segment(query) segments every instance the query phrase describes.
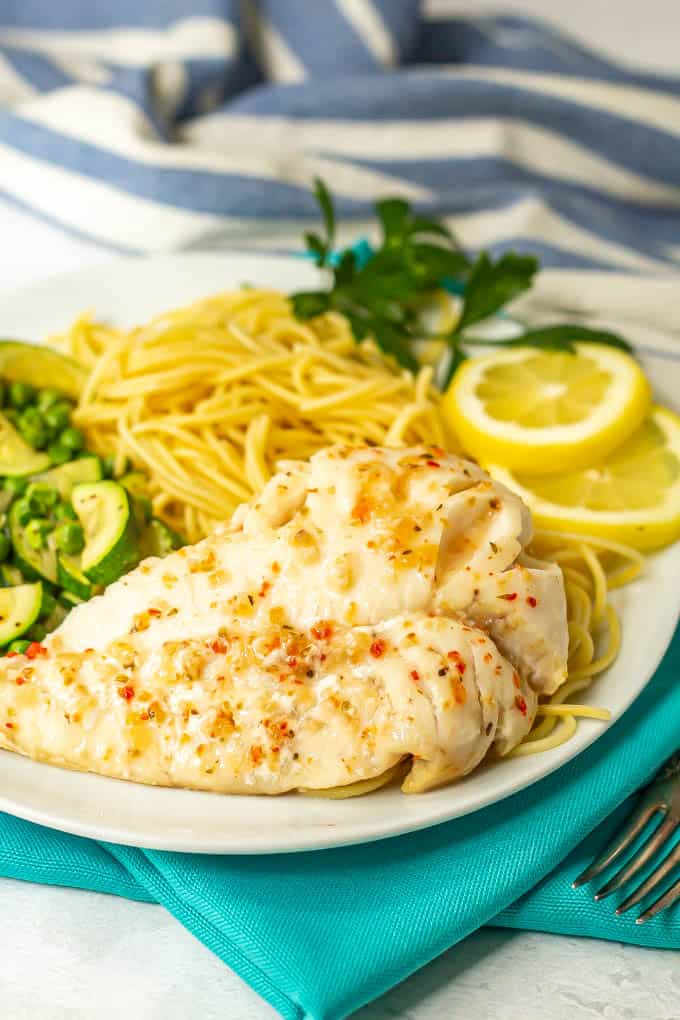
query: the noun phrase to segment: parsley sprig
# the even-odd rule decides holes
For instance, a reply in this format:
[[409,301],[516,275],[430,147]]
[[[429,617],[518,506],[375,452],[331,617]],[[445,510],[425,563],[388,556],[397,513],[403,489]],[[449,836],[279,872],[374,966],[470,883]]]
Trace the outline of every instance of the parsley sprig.
[[[370,259],[362,265],[353,250],[346,250],[337,257],[334,250],[336,217],[332,199],[322,180],[315,180],[315,193],[323,217],[324,233],[305,232],[304,239],[318,266],[329,273],[329,288],[292,294],[294,314],[303,321],[335,309],[347,318],[357,342],[371,336],[382,350],[408,369],[418,369],[413,342],[425,339],[445,340],[451,350],[441,384],[445,387],[472,345],[530,346],[574,352],[574,342],[600,342],[630,351],[630,345],[618,335],[577,325],[559,324],[528,330],[514,339],[490,341],[472,337],[469,328],[491,316],[530,288],[540,263],[532,256],[507,252],[495,259],[484,250],[471,262],[447,227],[437,220],[417,215],[404,199],[389,199],[376,202],[375,209],[382,231],[381,242]],[[454,327],[446,334],[430,334],[424,329],[422,311],[430,295],[448,280],[465,281],[460,313]]]

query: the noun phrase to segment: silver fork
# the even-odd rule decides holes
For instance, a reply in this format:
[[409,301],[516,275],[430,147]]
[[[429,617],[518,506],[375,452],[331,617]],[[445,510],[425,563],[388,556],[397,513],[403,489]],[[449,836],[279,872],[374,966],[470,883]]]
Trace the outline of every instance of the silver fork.
[[[597,877],[623,855],[655,815],[659,823],[653,832],[623,868],[596,893],[594,898],[598,901],[610,896],[642,870],[667,844],[680,825],[680,751],[672,756],[652,783],[645,791],[628,825],[600,855],[571,884],[575,889]],[[659,863],[653,872],[616,908],[616,914],[621,915],[637,904],[671,875],[676,865],[680,864],[680,842]],[[680,900],[680,878],[637,918],[636,923],[642,924]]]

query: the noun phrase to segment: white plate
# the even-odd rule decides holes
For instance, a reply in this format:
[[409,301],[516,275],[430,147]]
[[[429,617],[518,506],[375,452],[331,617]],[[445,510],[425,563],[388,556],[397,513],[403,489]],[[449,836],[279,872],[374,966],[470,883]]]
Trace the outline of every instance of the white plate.
[[[1,751],[0,809],[40,824],[107,841],[178,851],[237,854],[305,850],[374,840],[429,826],[479,809],[528,786],[567,762],[604,733],[604,725],[583,719],[573,740],[544,754],[487,765],[456,785],[419,796],[404,796],[394,787],[356,800],[332,801],[289,795],[276,798],[249,798],[149,787],[56,768]],[[249,255],[185,255],[147,259],[127,259],[49,280],[0,299],[0,335],[35,340],[65,327],[85,308],[125,326],[182,303],[245,282],[289,291],[315,284],[316,270],[298,258]],[[584,700],[610,708],[614,722],[632,702],[651,677],[673,635],[680,608],[680,544],[651,559],[645,577],[622,591],[618,603],[623,616],[623,642],[620,656],[612,668],[598,680]],[[680,366],[671,356],[646,362],[660,396],[670,402],[672,392],[680,392]]]

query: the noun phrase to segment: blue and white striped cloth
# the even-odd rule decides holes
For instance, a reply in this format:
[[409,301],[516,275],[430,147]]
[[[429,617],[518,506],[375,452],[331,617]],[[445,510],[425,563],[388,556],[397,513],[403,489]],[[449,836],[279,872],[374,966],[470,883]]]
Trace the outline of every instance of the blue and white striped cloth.
[[317,213],[309,185],[320,174],[337,197],[350,236],[356,236],[374,198],[399,194],[448,219],[468,248],[517,249],[538,254],[546,266],[621,270],[665,276],[680,267],[680,79],[630,71],[597,55],[539,23],[515,16],[469,17],[454,14],[444,0],[160,0],[0,0],[0,194],[71,230],[121,250],[144,251],[260,243],[283,248],[297,245],[303,223]]

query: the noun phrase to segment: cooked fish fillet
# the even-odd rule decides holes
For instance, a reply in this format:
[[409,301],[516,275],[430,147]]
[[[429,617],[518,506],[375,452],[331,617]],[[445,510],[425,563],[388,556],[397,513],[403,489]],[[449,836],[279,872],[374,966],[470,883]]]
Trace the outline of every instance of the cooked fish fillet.
[[473,464],[430,447],[405,450],[330,448],[303,462],[285,463],[252,506],[242,507],[206,540],[160,559],[148,559],[100,596],[74,609],[33,660],[21,655],[0,660],[0,745],[45,761],[136,781],[237,793],[279,793],[298,788],[323,789],[377,777],[405,758],[411,764],[402,789],[413,793],[466,774],[492,749],[504,755],[522,739],[534,720],[538,693],[553,690],[566,676],[567,633],[564,591],[560,571],[549,565],[522,566],[522,551],[531,534],[529,513],[519,499]]

